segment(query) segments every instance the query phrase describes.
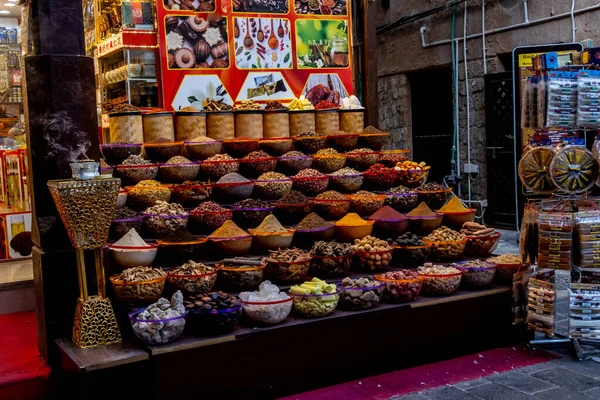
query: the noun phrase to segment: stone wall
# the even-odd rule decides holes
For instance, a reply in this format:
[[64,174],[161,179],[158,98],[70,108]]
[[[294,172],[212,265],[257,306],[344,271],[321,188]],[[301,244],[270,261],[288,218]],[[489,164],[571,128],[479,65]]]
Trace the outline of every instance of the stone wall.
[[[377,36],[379,115],[380,128],[392,131],[392,146],[397,149],[412,144],[410,85],[405,74],[412,71],[451,65],[451,45],[447,44],[426,48],[422,47],[419,29],[425,27],[425,43],[450,39],[452,13],[449,9],[392,30]],[[484,83],[482,40],[477,38],[467,41],[467,49],[470,107],[471,162],[479,165],[480,173],[472,183],[473,199],[486,199],[487,193]],[[517,46],[570,42],[572,37],[572,28],[570,17],[522,27],[513,30],[486,36],[487,74],[505,71],[498,55],[509,54]],[[524,19],[522,0],[486,1],[486,30],[522,23]],[[445,4],[447,0],[434,0],[426,2],[415,0],[392,1],[390,10],[384,10],[378,1],[378,27],[402,17],[415,14]],[[461,164],[467,162],[467,116],[463,48],[462,41],[459,50],[459,127]],[[571,2],[560,0],[529,1],[529,20],[531,21],[571,11]],[[591,39],[600,46],[600,30],[598,26],[600,10],[576,15],[577,40]],[[467,35],[481,32],[481,0],[468,1]],[[456,10],[455,37],[463,37],[464,2]],[[576,10],[597,4],[597,0],[578,0]]]

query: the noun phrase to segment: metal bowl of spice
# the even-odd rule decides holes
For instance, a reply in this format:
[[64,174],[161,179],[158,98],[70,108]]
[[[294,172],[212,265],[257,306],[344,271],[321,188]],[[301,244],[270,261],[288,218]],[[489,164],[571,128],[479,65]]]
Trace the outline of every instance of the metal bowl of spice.
[[330,242],[320,241],[315,243],[312,249],[312,258],[309,271],[312,276],[317,276],[321,278],[325,278],[336,277],[348,274],[354,252],[351,247],[351,243],[341,243],[333,241]]
[[269,155],[269,154],[261,150],[257,151],[253,151],[240,160],[240,170],[244,176],[255,177],[267,172],[270,172],[275,170],[277,163],[277,158]]
[[315,196],[325,191],[327,188],[329,181],[329,177],[314,169],[304,169],[296,174],[293,179],[293,188],[308,196]]
[[223,148],[226,153],[231,155],[235,157],[244,157],[250,153],[256,151],[260,150],[259,141],[258,139],[239,137],[234,139],[227,139],[223,141]]
[[289,178],[285,175],[277,172],[268,172],[259,176],[257,180],[254,181],[254,196],[263,199],[272,200],[276,200],[282,197],[292,189],[293,179]]
[[307,216],[299,223],[295,227],[296,231],[294,235],[293,245],[304,249],[311,248],[316,241],[329,241],[333,240],[335,233],[335,224],[325,220],[315,213],[313,212]]
[[226,154],[217,154],[200,163],[200,170],[203,176],[211,180],[217,180],[230,173],[236,173],[239,169],[239,161]]
[[346,160],[346,155],[342,153],[338,153],[335,149],[331,148],[326,148],[328,149],[319,150],[315,155],[313,159],[313,167],[321,172],[326,173],[331,173],[339,170],[344,167]]
[[110,280],[113,286],[116,296],[118,300],[129,305],[147,305],[155,302],[162,296],[165,286],[167,274],[159,268],[154,268],[141,266],[127,269],[123,271],[123,273],[111,276]]
[[206,247],[207,238],[197,238],[184,228],[179,228],[178,230],[170,234],[162,240],[157,240],[158,248],[158,253],[154,264],[166,267],[180,265],[189,260],[196,260],[200,258]]
[[238,224],[244,227],[256,228],[267,216],[273,212],[274,206],[270,203],[266,201],[257,199],[246,199],[235,203],[232,207],[234,211],[233,216],[233,220]]
[[234,291],[256,290],[260,285],[264,277],[266,265],[264,261],[255,259],[238,257],[236,258],[226,259],[219,263],[215,263],[218,270],[218,286],[221,290]]
[[321,150],[325,148],[327,144],[327,137],[318,134],[314,132],[306,132],[298,135],[293,138],[294,142],[294,148],[306,154],[314,154]]
[[311,155],[306,155],[299,151],[290,151],[281,156],[278,159],[278,168],[285,172],[290,174],[294,174],[302,170],[310,168],[312,166],[313,158]]
[[253,243],[256,247],[262,250],[275,250],[281,248],[286,248],[290,246],[292,242],[295,230],[285,228],[273,214],[269,214],[264,219],[260,225],[255,229],[249,229],[248,232],[254,235]]
[[173,292],[179,290],[185,295],[195,295],[212,291],[217,279],[217,269],[203,264],[189,260],[182,265],[169,271],[167,279],[169,289]]
[[361,216],[367,216],[372,214],[384,206],[386,195],[380,195],[367,191],[362,190],[352,195],[347,196],[351,199],[351,211],[355,212]]
[[228,219],[223,225],[208,236],[209,244],[216,250],[218,254],[226,255],[243,256],[249,253],[252,243],[252,235],[248,233],[239,227],[232,221]]
[[278,282],[298,282],[304,280],[308,272],[310,265],[311,257],[310,253],[297,248],[292,248],[288,249],[281,249],[268,252],[270,253],[266,260],[267,264],[265,272],[268,279]]
[[179,155],[168,160],[165,164],[161,164],[159,169],[162,182],[173,183],[181,183],[185,181],[191,181],[195,180],[200,170],[200,164],[197,162],[192,162],[186,158]]
[[206,139],[203,141],[196,141],[196,139],[189,142],[184,142],[185,154],[189,157],[194,160],[205,160],[221,152],[223,145],[223,140],[216,140],[206,137],[200,137]]
[[265,138],[259,140],[260,149],[266,152],[273,156],[280,156],[291,150],[293,146],[293,138]]
[[320,194],[314,198],[313,203],[315,212],[323,217],[327,219],[337,219],[347,214],[350,208],[351,200],[341,193],[331,190],[329,190]]
[[164,186],[161,186],[160,182],[152,180],[144,180],[133,187],[129,188],[127,202],[127,206],[135,210],[143,210],[156,204],[158,201],[169,202],[171,195],[170,189]]
[[357,149],[353,149],[347,153],[347,164],[360,170],[365,170],[369,168],[378,162],[380,157],[378,152],[373,150],[369,148],[361,148]]
[[189,216],[188,229],[195,234],[206,234],[212,232],[222,226],[225,221],[232,219],[233,214],[233,210],[220,206],[217,202],[209,201],[201,204],[197,207],[189,212]]
[[168,160],[173,157],[180,156],[183,152],[183,142],[169,142],[165,143],[145,143],[143,147],[145,154],[148,158],[157,162],[164,162]]
[[359,134],[354,134],[342,131],[337,131],[332,133],[327,136],[327,141],[329,145],[341,151],[348,151],[355,148],[358,144]]
[[357,191],[362,187],[364,180],[364,174],[359,172],[352,168],[346,167],[334,172],[329,175],[330,179],[330,184],[331,188],[343,193],[353,193]]
[[214,197],[222,202],[228,202],[250,198],[254,189],[254,184],[252,181],[237,173],[230,173],[220,178],[213,186],[213,191]]
[[158,165],[155,164],[137,155],[133,155],[124,160],[122,164],[115,167],[113,175],[121,179],[121,183],[123,186],[128,185],[134,185],[144,180],[150,180],[155,179],[158,173]]

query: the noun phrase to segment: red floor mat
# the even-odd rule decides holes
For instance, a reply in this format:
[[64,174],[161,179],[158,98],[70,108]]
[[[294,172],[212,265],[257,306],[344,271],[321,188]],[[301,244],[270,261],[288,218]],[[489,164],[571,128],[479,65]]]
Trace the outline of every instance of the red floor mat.
[[427,365],[421,366],[357,380],[288,397],[282,400],[318,400],[333,399],[372,400],[387,399],[392,396],[402,395],[441,386],[480,378],[496,373],[505,372],[517,368],[549,361],[560,357],[554,354],[541,350],[532,351],[523,346],[501,348]]
[[46,380],[50,374],[50,370],[40,357],[38,350],[36,319],[35,312],[17,313],[0,315],[0,336],[1,340],[0,351],[0,398],[5,398],[3,395],[3,389],[16,383],[29,381],[37,379]]

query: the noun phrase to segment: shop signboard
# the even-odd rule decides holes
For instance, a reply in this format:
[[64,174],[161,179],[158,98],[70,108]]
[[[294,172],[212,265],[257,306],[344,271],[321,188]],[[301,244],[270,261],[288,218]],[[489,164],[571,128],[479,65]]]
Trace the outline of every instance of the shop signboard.
[[158,0],[157,7],[164,108],[177,110],[186,106],[201,108],[202,101],[207,98],[224,101],[230,104],[248,100],[263,102],[276,100],[286,102],[304,94],[315,103],[320,100],[337,101],[353,93],[351,22],[351,2],[344,0],[311,0],[304,2],[285,0],[241,0],[183,1],[182,6],[167,0]]

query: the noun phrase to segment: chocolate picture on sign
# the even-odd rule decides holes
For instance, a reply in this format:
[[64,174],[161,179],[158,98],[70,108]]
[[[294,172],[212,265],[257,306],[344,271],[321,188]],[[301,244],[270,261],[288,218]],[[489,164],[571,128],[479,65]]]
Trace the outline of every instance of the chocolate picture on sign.
[[287,14],[289,11],[289,0],[231,0],[232,8],[233,12],[250,13],[276,13]]
[[236,57],[236,65],[238,69],[287,69],[292,68],[290,22],[286,19],[262,18],[234,18],[234,45]]
[[163,0],[164,7],[171,10],[178,11],[186,11],[207,12],[211,12],[215,11],[215,0]]
[[168,69],[224,69],[229,67],[229,47],[227,41],[227,19],[217,14],[198,14],[193,16],[185,17],[169,16],[165,18]]

